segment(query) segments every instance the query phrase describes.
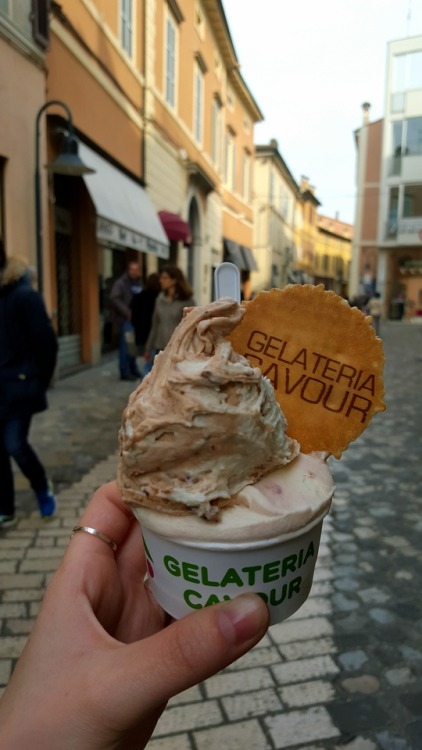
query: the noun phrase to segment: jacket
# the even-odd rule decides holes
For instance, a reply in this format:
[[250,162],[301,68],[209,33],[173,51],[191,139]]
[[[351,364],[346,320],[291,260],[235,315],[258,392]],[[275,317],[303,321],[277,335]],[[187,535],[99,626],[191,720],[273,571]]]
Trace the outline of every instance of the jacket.
[[152,320],[152,324],[149,336],[145,346],[146,351],[149,352],[154,349],[161,350],[165,348],[173,332],[182,319],[184,308],[193,306],[196,304],[193,297],[186,300],[174,299],[170,302],[167,301],[164,292],[160,292],[156,300]]
[[0,420],[7,420],[12,418],[31,415],[47,408],[46,391],[53,375],[56,363],[58,347],[57,339],[40,294],[34,290],[26,277],[23,276],[0,286]]
[[134,294],[134,289],[138,293],[141,289],[140,283],[133,281],[126,271],[113,284],[110,295],[110,300],[112,307],[112,322],[117,325],[120,325],[127,320],[131,320],[131,304]]

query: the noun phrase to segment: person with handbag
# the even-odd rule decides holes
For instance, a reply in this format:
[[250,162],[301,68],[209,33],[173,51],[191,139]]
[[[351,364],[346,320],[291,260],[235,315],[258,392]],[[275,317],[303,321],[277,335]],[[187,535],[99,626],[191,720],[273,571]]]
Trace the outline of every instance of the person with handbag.
[[12,457],[27,478],[36,497],[41,517],[45,519],[53,517],[57,508],[57,503],[43,465],[28,441],[28,437],[33,414],[45,410],[47,406],[46,392],[54,372],[58,349],[57,338],[40,294],[31,287],[31,270],[23,258],[9,257],[0,276],[0,497],[0,530],[16,524],[14,481],[11,461]]
[[120,380],[136,380],[142,377],[136,362],[136,352],[135,331],[131,320],[132,316],[131,304],[134,296],[143,290],[140,278],[140,267],[138,262],[132,260],[127,264],[127,269],[113,284],[110,295],[110,301],[112,308],[113,323],[118,329],[119,357]]

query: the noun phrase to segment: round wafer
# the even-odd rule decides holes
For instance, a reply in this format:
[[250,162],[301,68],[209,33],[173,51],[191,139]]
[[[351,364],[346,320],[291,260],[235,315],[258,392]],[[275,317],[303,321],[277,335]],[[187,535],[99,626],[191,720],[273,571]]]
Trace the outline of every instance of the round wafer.
[[364,430],[375,413],[385,410],[383,379],[384,356],[381,342],[371,325],[371,319],[333,292],[325,290],[322,285],[290,285],[282,289],[261,292],[251,301],[246,304],[246,312],[241,322],[228,337],[236,352],[245,356],[254,366],[258,366],[274,387],[277,399],[288,421],[288,434],[300,442],[302,452],[323,451],[339,457],[352,441]]

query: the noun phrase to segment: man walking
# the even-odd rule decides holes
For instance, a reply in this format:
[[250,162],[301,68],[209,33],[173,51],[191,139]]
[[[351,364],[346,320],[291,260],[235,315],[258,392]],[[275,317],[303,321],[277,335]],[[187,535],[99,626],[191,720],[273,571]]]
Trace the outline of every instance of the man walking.
[[134,295],[140,292],[142,288],[140,277],[140,267],[138,261],[130,261],[125,272],[114,283],[111,290],[110,299],[112,307],[113,317],[113,322],[118,328],[119,356],[120,380],[135,380],[142,377],[137,367],[136,358],[129,352],[128,339],[132,336],[134,342],[134,330],[131,321],[131,305]]

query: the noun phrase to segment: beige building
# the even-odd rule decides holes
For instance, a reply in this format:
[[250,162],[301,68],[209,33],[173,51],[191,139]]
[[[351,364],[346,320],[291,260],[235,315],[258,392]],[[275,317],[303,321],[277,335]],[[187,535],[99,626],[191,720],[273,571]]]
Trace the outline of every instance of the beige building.
[[255,264],[251,250],[253,226],[251,198],[254,145],[254,124],[263,117],[241,75],[221,2],[217,0],[146,0],[145,143],[146,163],[145,176],[150,194],[157,209],[180,215],[189,226],[190,243],[172,242],[171,257],[186,273],[194,287],[197,301],[204,304],[213,296],[213,269],[224,259],[233,260],[242,272],[245,296],[249,294],[249,275]]
[[254,179],[254,239],[253,248],[258,268],[252,275],[253,292],[274,287],[282,288],[291,280],[294,260],[296,260],[295,231],[299,216],[302,214],[303,206],[299,200],[300,193],[299,188],[279,151],[277,141],[273,138],[268,145],[256,145],[255,150]]
[[[20,2],[1,3],[0,8],[0,239],[6,255],[18,254],[26,258],[32,266],[36,266],[34,173],[35,169],[35,124],[37,113],[45,100],[45,50],[48,43],[48,19],[44,3],[33,3],[29,0],[20,0]],[[47,217],[47,199],[43,204],[43,211]],[[45,150],[40,156],[45,164]],[[4,257],[0,257],[0,266],[4,261]]]

